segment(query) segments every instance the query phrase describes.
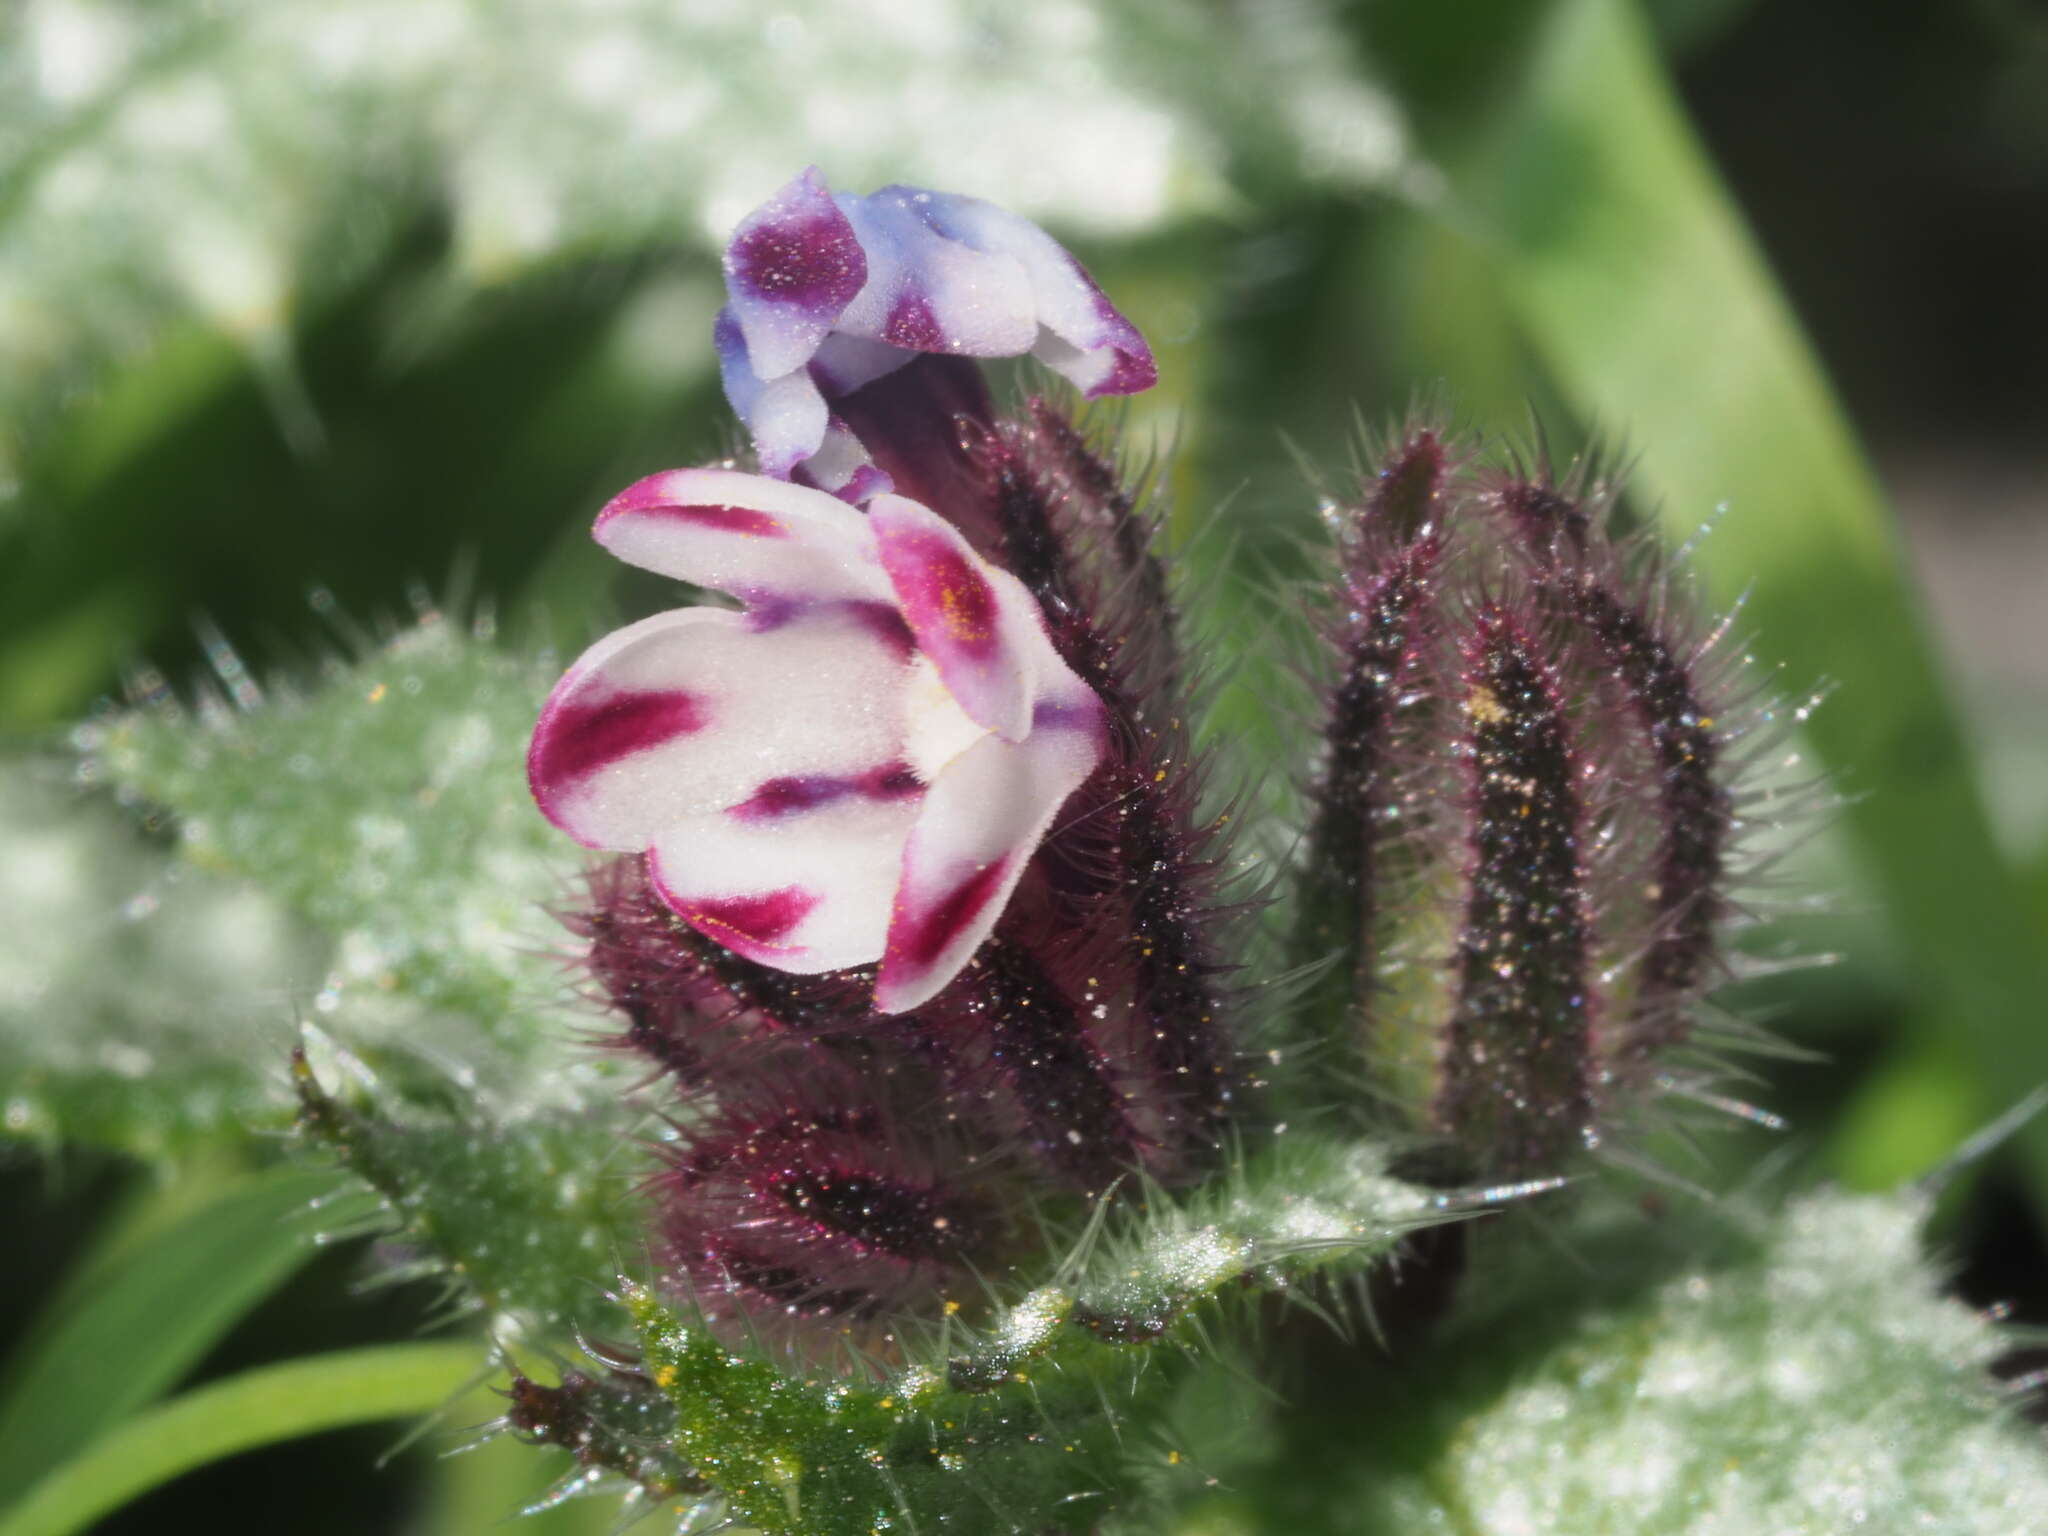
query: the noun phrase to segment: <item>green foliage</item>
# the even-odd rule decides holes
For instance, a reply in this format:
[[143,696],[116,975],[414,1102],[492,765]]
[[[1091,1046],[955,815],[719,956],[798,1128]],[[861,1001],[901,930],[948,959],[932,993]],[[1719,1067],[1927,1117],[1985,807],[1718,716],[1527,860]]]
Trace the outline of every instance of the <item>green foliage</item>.
[[387,1274],[386,1279],[445,1278],[455,1311],[477,1310],[564,1339],[578,1323],[615,1323],[604,1294],[631,1253],[623,1190],[638,1172],[633,1113],[620,1101],[582,1111],[526,1110],[495,1121],[473,1111],[432,1118],[398,1119],[387,1108],[353,1104],[325,1091],[303,1052],[292,1065],[303,1131],[380,1197],[380,1213],[368,1219],[374,1229],[412,1257]]
[[1706,1536],[1755,1531],[1820,1536],[1847,1530],[2001,1536],[2048,1523],[2048,1467],[2035,1432],[1993,1384],[1988,1368],[2013,1342],[1989,1319],[1940,1294],[1940,1278],[1920,1253],[1929,1200],[1913,1193],[1876,1197],[1825,1192],[1796,1199],[1774,1214],[1684,1213],[1678,1234],[1650,1230],[1639,1218],[1581,1234],[1575,1276],[1539,1261],[1521,1266],[1519,1286],[1502,1279],[1501,1252],[1489,1256],[1490,1296],[1432,1349],[1430,1389],[1377,1407],[1350,1425],[1355,1449],[1339,1500],[1347,1529],[1373,1533],[1445,1529],[1481,1536],[1548,1530],[1593,1536]]
[[1142,1217],[1111,1213],[1112,1235],[1089,1234],[1056,1279],[1001,1307],[984,1330],[945,1328],[936,1340],[903,1340],[914,1362],[872,1386],[814,1369],[795,1374],[690,1325],[644,1288],[628,1293],[646,1370],[677,1407],[676,1448],[713,1489],[714,1507],[764,1532],[835,1536],[963,1521],[999,1530],[1087,1529],[1119,1502],[1125,1463],[1179,1374],[1152,1355],[1164,1348],[1207,1352],[1202,1314],[1233,1288],[1285,1286],[1321,1272],[1357,1271],[1385,1258],[1405,1232],[1440,1216],[1446,1203],[1387,1176],[1376,1149],[1296,1145],[1251,1163],[1217,1191],[1178,1205],[1157,1194],[1144,1201]]
[[181,852],[196,865],[240,875],[286,901],[337,940],[335,965],[314,1005],[321,1014],[359,1008],[370,1014],[379,995],[472,1015],[517,1042],[514,1004],[546,999],[557,990],[559,973],[545,951],[554,934],[542,904],[559,895],[574,858],[519,794],[527,739],[554,669],[551,657],[522,662],[442,621],[430,620],[376,647],[353,665],[336,665],[316,692],[263,701],[252,683],[237,679],[247,707],[131,713],[93,736],[93,765],[113,788],[173,812]]
[[205,1386],[135,1417],[79,1455],[49,1470],[21,1501],[0,1515],[0,1536],[71,1536],[140,1494],[188,1471],[257,1447],[335,1427],[417,1417],[443,1407],[474,1375],[474,1346],[463,1342],[368,1347],[263,1367]]
[[138,836],[119,811],[70,785],[56,758],[16,756],[0,772],[0,958],[0,1139],[44,1146],[92,1143],[150,1157],[189,1153],[214,1138],[235,1138],[281,1105],[264,1069],[282,1066],[279,1016],[325,961],[329,943],[272,896],[250,885],[185,865],[148,838]]
[[[0,1058],[7,1066],[6,1134],[18,1139],[91,1141],[154,1155],[282,1119],[283,1025],[294,1010],[316,1019],[405,1093],[564,1109],[608,1070],[576,1038],[588,1015],[573,1004],[549,907],[568,893],[576,856],[532,813],[523,791],[523,751],[553,660],[521,660],[433,619],[330,671],[311,695],[280,687],[265,699],[247,678],[234,678],[242,709],[209,699],[188,710],[167,702],[80,731],[89,753],[81,776],[144,808],[146,830],[174,829],[175,856],[134,834],[101,802],[84,799],[45,763],[12,775],[1,807],[13,850],[0,879]],[[51,1002],[71,1012],[66,1029],[51,1028]]]
[[331,1175],[284,1169],[231,1179],[192,1208],[165,1219],[160,1208],[190,1203],[188,1191],[152,1191],[102,1245],[82,1261],[0,1378],[0,1495],[21,1491],[46,1469],[78,1451],[182,1377],[246,1311],[288,1279],[311,1255],[309,1205],[337,1183]]

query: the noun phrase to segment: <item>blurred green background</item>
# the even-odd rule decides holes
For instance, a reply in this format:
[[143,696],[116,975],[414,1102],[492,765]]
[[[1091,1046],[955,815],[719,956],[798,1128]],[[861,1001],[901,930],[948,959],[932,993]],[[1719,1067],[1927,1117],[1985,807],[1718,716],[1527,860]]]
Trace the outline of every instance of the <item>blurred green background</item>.
[[[853,191],[894,179],[976,193],[1036,215],[1072,244],[1158,347],[1164,382],[1128,418],[1166,457],[1177,516],[1191,528],[1221,505],[1250,562],[1284,562],[1315,501],[1302,462],[1341,484],[1367,424],[1439,397],[1472,429],[1526,440],[1533,414],[1561,454],[1597,432],[1635,456],[1634,508],[1684,536],[1711,522],[1698,562],[1720,602],[1742,595],[1760,671],[1790,697],[1831,690],[1798,747],[1846,798],[1831,825],[1789,839],[1773,946],[1839,961],[1750,986],[1743,1004],[1826,1060],[1786,1066],[1757,1097],[1791,1119],[1790,1146],[1817,1170],[1875,1187],[1921,1172],[2048,1075],[2048,447],[2048,13],[2028,0],[1394,0],[1322,7],[1303,0],[861,0],[471,3],[454,0],[214,0],[214,4],[22,0],[0,14],[0,733],[25,754],[116,697],[188,691],[212,668],[307,677],[325,655],[427,604],[489,602],[508,636],[580,643],[628,601],[583,535],[593,510],[629,478],[733,446],[707,347],[720,232],[806,162]],[[245,1456],[168,1486],[104,1529],[486,1530],[544,1471],[503,1446],[447,1463],[418,1446],[371,1472],[392,1431],[361,1430]],[[15,1348],[92,1245],[150,1225],[245,1147],[179,1147],[169,1182],[105,1152],[40,1136],[7,1087],[0,1209],[19,1236],[0,1278],[0,1348]],[[182,1379],[417,1330],[420,1296],[348,1294],[362,1255],[344,1245],[304,1266],[279,1257]],[[2048,1125],[2006,1149],[1948,1218],[1967,1292],[2047,1316]],[[67,1025],[67,997],[20,947],[0,950],[0,1046]],[[33,873],[18,815],[0,852],[20,901]],[[281,1032],[318,976],[281,979]],[[0,1415],[23,1412],[20,1367],[0,1381]],[[129,999],[136,1039],[151,1038],[147,994]]]

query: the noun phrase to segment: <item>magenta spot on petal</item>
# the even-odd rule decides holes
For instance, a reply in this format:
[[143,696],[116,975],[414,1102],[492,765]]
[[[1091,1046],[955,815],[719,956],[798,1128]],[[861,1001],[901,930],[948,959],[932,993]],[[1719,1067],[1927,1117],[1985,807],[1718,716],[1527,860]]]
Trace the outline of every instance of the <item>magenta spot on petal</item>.
[[679,691],[617,691],[594,698],[567,700],[547,711],[536,733],[529,761],[529,777],[537,798],[545,800],[545,792],[557,793],[623,757],[658,747],[677,737],[703,729],[708,720],[703,702],[699,697]]
[[1140,350],[1116,349],[1115,361],[1109,373],[1087,393],[1091,398],[1107,395],[1132,395],[1152,388],[1157,382],[1157,366],[1149,351],[1139,343]]
[[698,505],[663,504],[638,509],[641,515],[658,517],[664,520],[755,537],[770,538],[788,538],[787,527],[772,514],[758,509],[716,504]]
[[886,765],[863,776],[860,781],[860,792],[869,798],[884,801],[909,798],[922,793],[925,786],[908,764],[899,762]]
[[854,780],[828,776],[786,776],[764,781],[748,799],[730,807],[725,814],[745,822],[776,820],[809,811],[845,798],[852,791]]
[[943,330],[928,300],[920,293],[906,291],[897,298],[881,331],[880,339],[887,344],[911,351],[924,352],[944,352],[950,350]]
[[793,306],[827,315],[844,310],[866,281],[866,261],[849,219],[827,198],[821,205],[799,211],[786,205],[738,235],[727,250],[727,269],[734,291],[762,301]]
[[889,961],[921,970],[927,968],[969,927],[997,895],[1008,867],[1008,859],[1000,859],[966,877],[921,912],[901,920],[891,928]]
[[818,903],[818,896],[793,886],[758,895],[677,901],[666,896],[685,919],[715,941],[746,954],[751,949],[775,949],[792,932]]
[[895,487],[891,477],[872,464],[858,466],[849,478],[833,494],[847,503],[858,506],[878,495],[890,493]]
[[993,589],[967,556],[941,536],[921,530],[907,530],[883,541],[882,561],[914,630],[930,645],[941,643],[984,658],[997,648],[998,599]]
[[748,799],[727,809],[726,814],[744,822],[774,821],[856,797],[885,803],[921,794],[925,787],[907,764],[890,763],[857,776],[816,775],[780,777],[764,781]]

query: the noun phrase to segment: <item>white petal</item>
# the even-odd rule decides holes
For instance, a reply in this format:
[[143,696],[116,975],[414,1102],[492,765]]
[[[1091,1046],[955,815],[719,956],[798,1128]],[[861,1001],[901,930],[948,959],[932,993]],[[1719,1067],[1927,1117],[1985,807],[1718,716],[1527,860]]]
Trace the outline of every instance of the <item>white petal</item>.
[[864,198],[840,197],[837,201],[854,225],[868,263],[868,283],[840,317],[838,331],[916,352],[941,352],[987,357],[1018,356],[1034,345],[1039,325],[1029,272],[1016,257],[1000,249],[981,250],[946,236],[930,222],[933,193],[892,185]]
[[870,963],[882,957],[903,845],[918,810],[919,796],[890,802],[845,802],[780,823],[751,822],[725,814],[692,817],[661,833],[650,850],[650,870],[664,900],[702,933],[743,956],[778,970],[806,974]]
[[826,432],[829,412],[824,397],[807,369],[799,368],[769,379],[758,375],[737,316],[730,307],[720,311],[714,323],[713,338],[725,393],[734,410],[750,431],[762,471],[773,477],[786,478],[797,465],[817,450]]
[[1034,316],[1050,335],[1035,337],[1029,350],[1042,361],[1070,379],[1088,395],[1137,393],[1156,383],[1156,367],[1149,348],[1136,328],[1112,305],[1077,260],[1037,224],[995,204],[958,194],[930,193],[923,210],[930,225],[945,236],[983,252],[999,252],[1017,261],[1026,273]]
[[879,562],[871,529],[858,511],[826,492],[758,475],[720,469],[684,469],[648,476],[615,497],[597,517],[592,536],[620,559],[677,579],[770,606],[845,601],[894,602],[891,585]]
[[557,685],[543,711],[528,757],[529,778],[537,803],[549,818],[586,846],[635,851],[684,818],[746,803],[769,781],[854,777],[903,761],[909,668],[904,636],[892,613],[845,604],[806,611],[764,630],[748,615],[700,607],[662,614],[616,632],[592,647]]
[[1020,744],[986,736],[941,772],[925,797],[905,849],[875,1000],[882,1013],[906,1012],[921,1006],[952,980],[995,926],[1030,858],[1066,800],[1094,770],[1104,751],[1103,715],[1098,705],[1084,720],[1038,727]]

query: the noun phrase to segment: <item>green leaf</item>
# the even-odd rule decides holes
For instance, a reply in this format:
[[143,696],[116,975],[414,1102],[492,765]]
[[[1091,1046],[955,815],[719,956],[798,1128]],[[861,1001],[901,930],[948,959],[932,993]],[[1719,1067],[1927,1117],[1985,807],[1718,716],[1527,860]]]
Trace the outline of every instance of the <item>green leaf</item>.
[[259,1368],[198,1389],[132,1418],[75,1458],[53,1469],[0,1522],[0,1536],[71,1536],[134,1498],[186,1472],[237,1453],[324,1430],[432,1413],[478,1374],[480,1349],[473,1341],[376,1347],[340,1352]]
[[90,1142],[148,1158],[172,1157],[216,1139],[240,1141],[252,1125],[281,1121],[285,1100],[266,1079],[283,1066],[285,1000],[311,991],[326,963],[330,943],[265,894],[219,874],[191,868],[142,837],[114,807],[79,793],[56,759],[16,756],[0,772],[0,975],[0,1081],[5,1083],[0,1139],[47,1147],[62,1142]]
[[[1468,143],[1443,135],[1462,228],[1491,259],[1512,311],[1584,417],[1620,433],[1637,452],[1635,480],[1681,535],[1714,520],[1701,562],[1725,598],[1750,590],[1745,620],[1766,660],[1784,659],[1788,689],[1832,679],[1835,695],[1807,724],[1813,746],[1851,799],[1845,816],[1867,857],[1910,963],[1923,1027],[1962,1039],[1984,1084],[2048,1082],[2048,1035],[2038,1027],[2038,1000],[2048,993],[2048,953],[2028,927],[2021,889],[1993,843],[1963,727],[1904,570],[1897,535],[1874,480],[1806,342],[1681,112],[1643,21],[1627,0],[1567,0],[1532,13],[1540,18],[1520,79],[1494,93],[1498,108]],[[2035,1123],[2022,1136],[2038,1180],[2048,1188],[2048,1123]]]
[[40,1322],[30,1328],[0,1387],[0,1498],[23,1489],[46,1468],[64,1460],[177,1381],[252,1307],[280,1286],[314,1252],[310,1229],[300,1218],[313,1200],[336,1187],[334,1175],[285,1169],[237,1179],[171,1226],[88,1257]]
[[303,1054],[293,1063],[304,1131],[380,1196],[383,1216],[374,1226],[410,1256],[389,1273],[394,1280],[444,1276],[460,1311],[479,1307],[567,1339],[575,1326],[618,1325],[616,1311],[606,1300],[628,1250],[629,1189],[648,1171],[634,1132],[640,1116],[624,1100],[600,1101],[587,1111],[526,1111],[494,1121],[473,1113],[399,1119],[377,1105],[361,1106],[324,1090]]
[[[1405,149],[1394,109],[1349,70],[1341,40],[1317,11],[1189,13],[1167,0],[1039,12],[978,0],[914,12],[858,10],[812,0],[785,8],[772,30],[751,12],[638,0],[593,18],[549,4],[483,8],[440,0],[338,0],[313,19],[252,0],[213,5],[109,1],[89,8],[15,7],[0,30],[0,344],[12,365],[0,383],[0,474],[89,364],[130,353],[187,316],[235,340],[264,372],[286,430],[312,444],[319,436],[284,340],[295,312],[357,282],[437,197],[446,197],[458,281],[471,287],[571,255],[710,244],[745,209],[828,147],[833,177],[857,189],[900,178],[997,195],[1027,212],[1107,233],[1132,232],[1223,197],[1217,165],[1231,153],[1248,183],[1279,175],[1356,185],[1398,170]],[[874,81],[888,80],[896,109],[872,112]],[[952,126],[971,119],[991,131],[962,137]],[[1272,93],[1262,82],[1284,71],[1291,89]]]
[[283,692],[248,709],[132,714],[104,730],[93,761],[113,786],[175,812],[181,852],[196,865],[245,877],[301,911],[340,942],[322,1012],[360,998],[398,995],[491,1020],[506,1013],[521,990],[544,998],[558,990],[558,973],[545,951],[556,933],[542,906],[562,894],[574,853],[532,808],[523,787],[525,746],[556,666],[552,659],[518,660],[444,622],[428,622],[338,669],[309,697]]
[[1512,1282],[1491,1252],[1491,1305],[1432,1349],[1427,1384],[1390,1392],[1342,1429],[1354,1450],[1333,1491],[1346,1529],[1369,1533],[1443,1529],[1479,1536],[1540,1529],[1582,1536],[1731,1536],[1738,1531],[2006,1534],[2048,1528],[2048,1453],[1991,1379],[1989,1366],[2014,1343],[1988,1318],[1947,1297],[1921,1252],[1925,1196],[1803,1196],[1769,1219],[1686,1218],[1687,1255],[1670,1264],[1671,1242],[1638,1219],[1575,1237],[1575,1265],[1525,1258]]

